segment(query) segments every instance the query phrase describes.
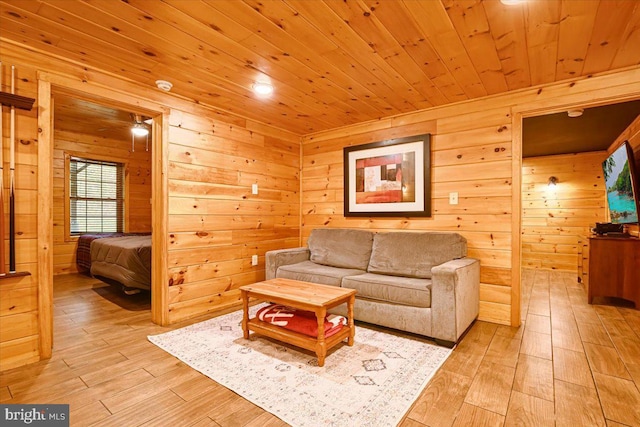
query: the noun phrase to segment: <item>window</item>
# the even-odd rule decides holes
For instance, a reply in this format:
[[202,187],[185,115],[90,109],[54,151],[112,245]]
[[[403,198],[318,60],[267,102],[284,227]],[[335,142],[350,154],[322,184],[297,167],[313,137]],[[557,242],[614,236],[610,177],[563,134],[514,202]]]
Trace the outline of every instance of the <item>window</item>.
[[114,232],[124,232],[124,164],[112,162],[93,160],[70,156],[69,161],[69,232],[71,236],[87,233]]

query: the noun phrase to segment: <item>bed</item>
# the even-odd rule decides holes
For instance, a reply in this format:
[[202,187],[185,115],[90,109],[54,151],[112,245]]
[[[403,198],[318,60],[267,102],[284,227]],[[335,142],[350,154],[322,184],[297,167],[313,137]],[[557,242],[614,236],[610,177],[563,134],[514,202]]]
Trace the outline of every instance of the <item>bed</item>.
[[124,286],[125,291],[135,289],[150,290],[151,278],[151,234],[135,235],[88,235],[78,246],[78,266],[82,263],[87,267],[86,254],[80,255],[80,251],[86,252],[86,247],[89,246],[90,258],[88,269],[91,275],[109,283],[117,282]]
[[96,239],[111,237],[125,236],[125,233],[99,233],[95,234],[83,234],[78,237],[78,243],[76,253],[76,264],[79,272],[90,275],[91,263],[91,254],[90,252],[91,242]]

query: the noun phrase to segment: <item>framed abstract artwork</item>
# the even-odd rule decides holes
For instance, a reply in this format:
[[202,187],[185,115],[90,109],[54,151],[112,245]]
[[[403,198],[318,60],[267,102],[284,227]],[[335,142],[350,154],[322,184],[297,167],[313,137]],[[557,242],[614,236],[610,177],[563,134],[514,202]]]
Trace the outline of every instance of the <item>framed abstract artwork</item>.
[[344,216],[386,216],[409,217],[431,215],[430,158],[430,133],[416,136],[407,137],[355,146],[351,146],[343,148],[344,162]]

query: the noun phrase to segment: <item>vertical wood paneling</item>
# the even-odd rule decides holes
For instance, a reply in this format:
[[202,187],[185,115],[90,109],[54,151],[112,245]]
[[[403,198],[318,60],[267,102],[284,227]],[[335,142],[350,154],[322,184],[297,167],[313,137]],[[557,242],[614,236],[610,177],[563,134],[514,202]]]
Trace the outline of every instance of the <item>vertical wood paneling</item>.
[[[53,170],[51,159],[53,155],[53,147],[52,138],[54,118],[52,108],[53,100],[51,96],[51,86],[49,82],[38,80],[38,140],[39,144],[38,155],[39,172],[38,177],[38,189],[53,188]],[[53,192],[39,191],[38,204],[38,220],[37,224],[38,236],[38,277],[51,277],[53,269],[53,211],[51,207],[53,203]],[[52,354],[53,340],[53,290],[52,286],[45,287],[38,285],[38,314],[37,318],[39,354],[39,358],[50,358]],[[42,126],[45,122],[48,126]]]
[[[606,151],[598,152],[529,158],[523,159],[522,176],[522,242],[522,263],[524,267],[570,271],[577,273],[580,262],[579,257],[582,251],[579,245],[584,237],[589,235],[596,222],[603,222],[605,218],[605,188],[601,164],[606,156]],[[555,187],[548,185],[549,176],[555,176],[559,181]]]
[[127,219],[126,228],[128,232],[151,232],[151,226],[151,151],[145,151],[145,144],[138,139],[134,153],[131,150],[131,140],[112,139],[107,132],[97,132],[93,135],[66,130],[56,129],[54,135],[54,183],[53,187],[54,227],[54,274],[66,274],[78,271],[76,260],[77,238],[70,238],[65,230],[65,218],[68,214],[65,210],[65,201],[68,196],[65,186],[65,153],[92,159],[127,163],[126,178],[128,182]]
[[[164,326],[169,323],[168,314],[168,287],[164,285],[167,281],[167,240],[168,200],[164,195],[168,194],[168,181],[167,177],[168,169],[168,133],[169,111],[163,111],[162,116],[156,116],[153,122],[152,132],[154,136],[152,154],[153,169],[152,184],[152,228],[157,231],[152,234],[152,249],[156,252],[152,260],[151,270],[152,276],[152,290],[154,294],[151,301],[151,314],[153,322]],[[154,286],[154,279],[159,285]]]

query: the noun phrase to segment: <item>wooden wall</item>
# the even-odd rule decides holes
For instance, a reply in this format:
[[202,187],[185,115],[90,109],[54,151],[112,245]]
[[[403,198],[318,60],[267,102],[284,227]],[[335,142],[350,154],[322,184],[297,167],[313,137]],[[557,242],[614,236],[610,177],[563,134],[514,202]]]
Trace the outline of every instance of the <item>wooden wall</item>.
[[[512,138],[511,111],[509,107],[501,107],[496,103],[489,108],[478,102],[478,108],[457,107],[434,112],[406,116],[396,119],[304,137],[302,183],[303,241],[307,239],[312,229],[320,227],[338,227],[365,228],[378,231],[397,230],[417,231],[424,230],[447,230],[460,232],[468,241],[468,256],[481,259],[481,317],[485,320],[510,324],[512,220]],[[343,147],[423,133],[432,133],[431,155],[432,171],[432,216],[428,218],[381,218],[369,217],[347,218],[343,216]],[[449,205],[449,192],[459,192],[459,205]]]
[[[237,286],[264,278],[264,252],[270,249],[297,246],[299,242],[299,206],[300,136],[181,99],[149,87],[122,80],[115,76],[29,50],[3,40],[0,44],[0,56],[5,67],[4,88],[8,88],[7,63],[17,66],[17,94],[37,98],[39,71],[76,82],[73,90],[80,91],[84,88],[109,100],[121,95],[122,102],[149,110],[154,106],[168,112],[165,148],[170,158],[167,175],[158,174],[158,182],[168,181],[169,229],[152,231],[165,234],[169,248],[168,254],[157,254],[158,259],[167,259],[168,283],[153,283],[168,294],[167,304],[156,309],[170,322],[224,308],[240,301]],[[30,112],[18,112],[16,125],[19,141],[16,157],[17,192],[17,249],[18,269],[31,271],[31,275],[21,278],[0,279],[0,371],[40,360],[40,343],[48,326],[44,315],[38,311],[38,303],[47,304],[47,297],[38,289],[53,289],[49,277],[38,277],[38,268],[47,261],[39,258],[37,201],[39,192],[54,192],[53,188],[38,188],[37,107]],[[8,111],[4,108],[4,134],[5,158],[8,162]],[[251,257],[254,253],[259,256],[259,264],[251,267]],[[251,186],[258,183],[258,195],[251,195]],[[5,190],[8,186],[8,171],[5,167]],[[153,168],[160,169],[154,162]]]
[[[522,180],[522,267],[560,270],[578,272],[579,259],[581,252],[580,242],[584,241],[584,237],[589,235],[596,222],[604,222],[606,218],[605,199],[606,195],[601,163],[607,156],[606,151],[537,157],[523,159]],[[559,181],[556,186],[548,186],[549,176],[555,176]]]
[[[468,241],[469,255],[481,259],[480,319],[515,326],[520,323],[520,263],[521,153],[520,155],[522,116],[562,111],[572,106],[586,106],[601,103],[640,98],[640,70],[634,69],[629,72],[539,87],[428,110],[378,120],[305,136],[303,140],[302,179],[302,236],[305,241],[314,227],[352,227],[379,230],[448,230],[460,232]],[[432,155],[433,214],[431,218],[344,218],[342,185],[343,181],[342,149],[347,146],[430,132],[433,136]],[[448,205],[448,192],[458,192],[460,204]]]
[[[301,158],[299,136],[160,92],[150,85],[137,84],[83,65],[43,55],[3,40],[0,46],[2,63],[18,65],[18,94],[35,98],[38,70],[74,81],[75,89],[87,88],[110,99],[117,95],[130,103],[152,104],[166,112],[165,143],[169,163],[166,174],[154,174],[154,180],[168,186],[168,229],[152,231],[165,235],[169,249],[156,257],[167,260],[168,283],[153,283],[168,295],[167,302],[157,309],[171,322],[227,307],[238,302],[237,286],[264,277],[264,252],[269,249],[295,246],[315,227],[344,226],[388,230],[457,230],[469,240],[469,254],[482,260],[481,319],[512,325],[519,324],[520,143],[522,114],[640,97],[640,68],[560,83],[369,122],[303,137]],[[433,133],[433,218],[345,219],[342,214],[342,147],[425,132]],[[50,277],[37,277],[38,268],[50,262],[37,254],[47,252],[46,242],[38,246],[38,191],[49,195],[53,188],[33,187],[39,166],[35,144],[39,130],[35,111],[18,114],[19,145],[17,159],[19,217],[18,268],[31,271],[32,276],[0,280],[0,319],[3,331],[0,346],[0,370],[38,360],[38,341],[46,341],[47,324],[36,307],[48,307],[48,298],[38,291],[52,289]],[[459,191],[460,205],[448,205],[447,198],[450,191]],[[260,265],[253,269],[249,261],[252,254],[260,255]],[[258,183],[259,195],[251,195],[252,183]]]
[[77,238],[68,238],[65,231],[65,200],[66,196],[64,171],[65,165],[65,153],[92,159],[115,161],[128,164],[125,172],[128,183],[127,212],[125,216],[126,232],[151,232],[151,151],[145,151],[144,144],[140,143],[135,151],[131,153],[131,140],[115,139],[108,135],[94,135],[65,130],[56,129],[54,135],[54,186],[53,190],[54,216],[53,232],[54,236],[54,274],[64,274],[77,272],[76,260]]
[[[169,318],[171,322],[238,304],[240,297],[239,286],[265,280],[264,254],[268,250],[299,246],[300,197],[299,193],[300,147],[299,137],[293,137],[284,133],[259,133],[212,119],[174,110],[171,114],[169,136],[169,248],[168,258],[169,278]],[[258,255],[258,266],[252,266],[251,255]],[[257,184],[259,194],[252,194],[252,184]]]
[[[39,360],[38,341],[38,287],[37,226],[37,202],[38,198],[37,175],[38,171],[37,118],[37,110],[34,108],[30,111],[16,109],[15,118],[15,154],[16,270],[20,272],[30,272],[29,276],[0,279],[0,369],[7,369]],[[2,135],[5,215],[5,252],[8,271],[9,203],[9,179],[10,115],[8,107],[2,107],[3,129]],[[16,94],[35,99],[37,91],[36,72],[35,68],[21,65],[16,68]],[[3,56],[3,73],[2,90],[10,91],[10,62]]]
[[[602,174],[602,161],[624,141],[628,139],[634,151],[636,164],[640,166],[640,116],[611,144],[607,151],[531,158],[524,159],[522,173],[522,265],[531,268],[553,269],[577,272],[581,280],[588,281],[588,238],[595,223],[609,221],[606,208],[606,190]],[[556,176],[560,181],[555,189],[547,185],[549,176]],[[638,235],[637,226],[631,226],[630,233]]]
[[640,167],[640,116],[638,116],[616,140],[610,146],[607,151],[610,155],[618,148],[620,144],[626,140],[628,140],[630,144],[633,149],[635,156],[636,167]]

